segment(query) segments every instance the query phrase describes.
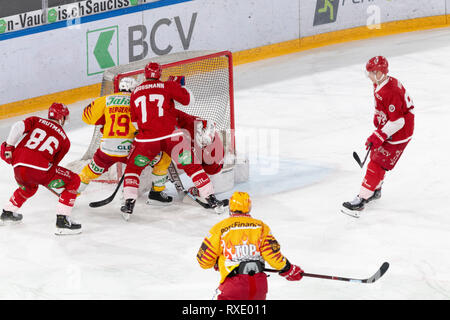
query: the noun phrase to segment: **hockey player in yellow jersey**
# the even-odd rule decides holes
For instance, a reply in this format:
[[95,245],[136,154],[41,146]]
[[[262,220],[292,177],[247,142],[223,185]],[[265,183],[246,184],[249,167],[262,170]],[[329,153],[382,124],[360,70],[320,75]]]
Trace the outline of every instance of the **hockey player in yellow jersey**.
[[[99,177],[105,172],[114,164],[119,162],[126,164],[128,156],[131,150],[136,130],[130,119],[130,97],[131,93],[138,84],[133,78],[127,77],[120,80],[119,85],[119,92],[97,98],[86,107],[83,112],[82,120],[89,125],[102,125],[102,137],[99,148],[95,153],[91,162],[83,168],[80,174],[81,183],[77,193],[83,192],[91,181]],[[152,188],[149,194],[149,199],[150,203],[162,205],[172,203],[172,197],[168,196],[163,192],[167,178],[167,171],[171,161],[170,157],[166,154],[160,153],[152,162],[153,169],[152,176]]]
[[247,192],[234,192],[229,201],[230,216],[212,227],[208,235],[203,241],[197,255],[197,261],[203,269],[213,268],[220,272],[221,278],[216,297],[219,300],[265,300],[267,292],[267,275],[263,272],[265,261],[274,268],[280,271],[280,275],[291,281],[301,280],[303,272],[301,268],[290,263],[280,251],[280,246],[267,225],[263,221],[250,217],[251,201]]

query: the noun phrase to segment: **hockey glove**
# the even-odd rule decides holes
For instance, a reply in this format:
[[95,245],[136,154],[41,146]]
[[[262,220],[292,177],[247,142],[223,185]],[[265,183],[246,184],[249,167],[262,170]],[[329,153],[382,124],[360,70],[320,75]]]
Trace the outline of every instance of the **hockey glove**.
[[13,146],[8,145],[6,142],[6,141],[1,144],[1,148],[0,153],[1,157],[6,163],[11,164],[12,162],[12,156],[15,149],[15,147]]
[[202,120],[200,121],[196,121],[195,126],[196,124],[196,130],[194,134],[196,143],[202,148],[203,148],[213,143],[214,141],[216,129],[216,125],[215,123],[211,121]]
[[379,129],[376,129],[372,134],[367,140],[365,146],[366,144],[366,150],[369,149],[370,145],[372,145],[372,149],[376,149],[382,145],[387,138],[388,138],[386,134]]
[[169,76],[168,81],[172,81],[180,83],[181,86],[185,86],[185,77],[183,76]]
[[[286,266],[279,274],[284,277],[289,281],[298,281],[302,279],[304,271],[299,267],[288,262]],[[287,271],[282,271],[285,269],[287,269]]]

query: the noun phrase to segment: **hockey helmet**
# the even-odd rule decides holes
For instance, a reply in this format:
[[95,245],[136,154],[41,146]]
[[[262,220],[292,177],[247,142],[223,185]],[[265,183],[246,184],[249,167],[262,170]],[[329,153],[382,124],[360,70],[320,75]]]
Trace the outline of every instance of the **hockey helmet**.
[[131,92],[135,91],[134,90],[137,86],[138,85],[136,80],[134,78],[128,77],[123,77],[119,82],[119,91]]
[[240,214],[248,214],[251,210],[251,200],[249,194],[245,192],[241,192],[237,191],[235,192],[234,192],[229,201],[229,209],[231,214],[235,213]]
[[65,121],[68,119],[69,115],[69,111],[68,107],[64,104],[55,102],[49,107],[48,112],[48,119],[56,120],[61,123],[61,121]]
[[379,71],[383,73],[384,74],[388,74],[389,72],[389,66],[388,62],[386,58],[382,56],[377,56],[372,58],[367,62],[366,67],[366,71],[369,72],[375,72]]
[[144,72],[146,80],[147,79],[158,79],[161,77],[162,71],[162,66],[159,64],[155,62],[149,62],[145,67]]

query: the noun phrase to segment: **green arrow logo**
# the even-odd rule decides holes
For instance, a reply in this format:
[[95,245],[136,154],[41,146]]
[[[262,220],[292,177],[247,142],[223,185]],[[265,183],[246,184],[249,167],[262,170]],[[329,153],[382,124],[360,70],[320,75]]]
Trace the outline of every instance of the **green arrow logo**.
[[114,60],[112,58],[108,50],[108,48],[111,43],[115,30],[109,30],[111,31],[106,31],[101,33],[99,37],[93,53],[100,67],[103,69],[109,68],[115,66]]
[[6,30],[7,23],[6,22],[4,19],[1,19],[0,22],[0,33],[4,33]]

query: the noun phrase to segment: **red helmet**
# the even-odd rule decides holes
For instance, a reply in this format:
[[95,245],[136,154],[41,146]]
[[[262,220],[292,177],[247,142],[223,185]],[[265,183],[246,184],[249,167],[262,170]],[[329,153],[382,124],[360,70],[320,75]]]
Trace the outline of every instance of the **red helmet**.
[[148,79],[158,79],[160,78],[162,73],[162,69],[161,65],[155,62],[149,62],[145,67],[144,74],[145,72],[145,78]]
[[386,58],[382,56],[376,56],[371,59],[367,62],[366,69],[369,72],[375,72],[380,71],[384,74],[388,74],[389,70],[389,66],[388,62]]
[[58,103],[54,102],[50,107],[48,111],[48,119],[51,119],[59,121],[62,120],[66,120],[69,115],[69,110],[66,105],[62,103]]

